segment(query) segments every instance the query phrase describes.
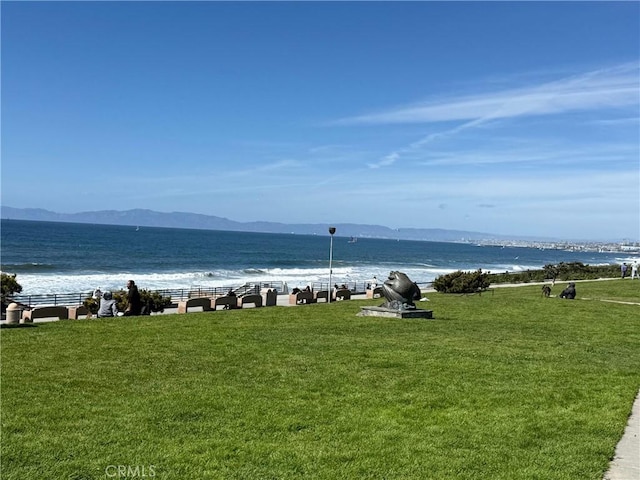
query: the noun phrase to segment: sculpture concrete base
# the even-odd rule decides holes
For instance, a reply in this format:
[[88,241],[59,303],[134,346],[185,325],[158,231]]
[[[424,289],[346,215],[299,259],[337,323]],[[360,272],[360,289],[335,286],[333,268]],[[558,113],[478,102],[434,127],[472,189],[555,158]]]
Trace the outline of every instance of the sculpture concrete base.
[[370,316],[394,318],[402,319],[405,318],[412,318],[433,319],[433,314],[432,310],[413,309],[395,310],[382,307],[367,306],[361,307],[361,311],[356,316]]

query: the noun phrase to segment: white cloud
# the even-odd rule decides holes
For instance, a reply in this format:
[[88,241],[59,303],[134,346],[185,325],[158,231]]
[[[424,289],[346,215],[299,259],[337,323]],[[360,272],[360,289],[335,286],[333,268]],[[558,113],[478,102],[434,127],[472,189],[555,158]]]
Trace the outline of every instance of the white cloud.
[[346,118],[335,123],[344,125],[410,123],[425,123],[467,120],[508,118],[529,115],[545,115],[595,109],[637,106],[639,101],[638,82],[638,64],[630,63],[606,69],[594,71],[553,82],[516,89],[448,99],[393,109],[385,112]]
[[629,63],[590,72],[539,85],[468,96],[463,96],[409,106],[374,114],[352,117],[335,122],[342,125],[382,125],[415,123],[464,122],[441,131],[432,133],[385,155],[379,161],[367,163],[370,168],[378,168],[392,165],[403,157],[415,154],[434,142],[458,135],[465,131],[485,126],[491,122],[532,116],[555,115],[585,111],[611,111],[615,109],[633,109],[633,113],[627,114],[627,120],[637,114],[640,103],[639,82],[639,64]]
[[575,144],[567,145],[554,144],[536,145],[533,141],[514,148],[494,147],[490,146],[473,150],[441,151],[431,151],[425,152],[415,160],[417,164],[427,166],[495,165],[500,164],[529,165],[533,167],[548,168],[550,164],[554,166],[573,166],[578,165],[583,169],[589,166],[601,168],[606,164],[611,165],[615,162],[622,163],[637,162],[638,154],[638,145],[630,144],[603,144],[579,145]]

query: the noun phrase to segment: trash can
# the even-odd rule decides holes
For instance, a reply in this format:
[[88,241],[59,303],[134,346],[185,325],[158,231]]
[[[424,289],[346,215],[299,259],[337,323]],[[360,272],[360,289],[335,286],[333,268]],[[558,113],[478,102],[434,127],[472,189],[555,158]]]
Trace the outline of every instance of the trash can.
[[20,323],[22,311],[21,307],[16,303],[12,303],[8,305],[6,312],[6,324],[16,324]]

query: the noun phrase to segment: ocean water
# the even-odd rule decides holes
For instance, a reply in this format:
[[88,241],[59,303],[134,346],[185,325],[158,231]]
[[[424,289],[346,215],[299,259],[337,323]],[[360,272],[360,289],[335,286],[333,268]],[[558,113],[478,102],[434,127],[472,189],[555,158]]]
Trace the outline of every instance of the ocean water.
[[[248,282],[285,281],[290,288],[329,280],[330,236],[248,233],[202,230],[62,223],[7,220],[1,220],[1,271],[16,274],[25,294],[68,293],[91,291],[96,288],[115,290],[123,289],[128,279],[134,279],[142,289],[168,289],[236,286]],[[392,269],[404,272],[417,283],[432,282],[438,275],[458,270],[481,270],[493,272],[515,271],[542,268],[545,264],[577,261],[592,265],[622,262],[624,255],[612,253],[580,252],[531,248],[484,246],[468,244],[388,240],[361,238],[354,244],[344,237],[333,236],[332,283],[365,282],[375,276],[383,280]]]

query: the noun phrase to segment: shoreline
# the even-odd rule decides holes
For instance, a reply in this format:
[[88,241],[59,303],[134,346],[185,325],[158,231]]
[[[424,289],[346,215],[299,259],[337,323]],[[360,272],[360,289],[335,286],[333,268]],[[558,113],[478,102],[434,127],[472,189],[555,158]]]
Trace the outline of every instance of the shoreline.
[[[327,283],[329,276],[330,245],[328,236],[272,235],[213,231],[168,229],[153,231],[106,227],[98,229],[79,224],[36,223],[28,225],[14,225],[3,234],[2,271],[16,275],[26,295],[92,292],[96,289],[118,291],[132,278],[142,288],[150,290],[188,289],[233,286],[265,280],[285,280],[290,287],[304,288],[308,283]],[[432,281],[439,276],[457,271],[474,271],[481,267],[482,272],[520,274],[527,274],[550,265],[572,265],[578,263],[594,266],[615,265],[639,255],[532,248],[534,245],[504,246],[477,246],[473,244],[448,242],[406,242],[360,237],[357,243],[349,244],[345,238],[337,236],[334,243],[332,279],[338,283],[362,282],[375,276],[382,278],[392,270],[401,271],[420,284]],[[531,281],[540,279],[531,275]]]
[[[496,288],[515,288],[529,286],[553,285],[552,280],[540,282],[497,283],[491,285],[487,291],[481,293],[487,293]],[[621,278],[598,278],[596,279],[564,280],[554,282],[558,284],[624,280]],[[276,306],[286,307],[301,306],[296,304],[289,304],[289,293],[280,293],[277,295]],[[150,316],[177,314],[178,310],[177,303],[171,306],[166,308],[161,312],[152,312]],[[352,293],[351,300],[367,300],[366,293]],[[60,320],[57,318],[47,318],[35,319],[32,323],[46,323]],[[634,302],[607,300],[599,300],[615,303],[634,305],[640,305],[640,301]],[[436,293],[436,290],[431,286],[420,290],[422,294]],[[26,325],[24,324],[7,324],[5,315],[3,313],[3,317],[0,321],[0,325]],[[596,299],[581,297],[576,300],[592,301]],[[87,320],[86,315],[82,315],[76,320]],[[202,312],[201,309],[194,310],[193,313]],[[248,309],[255,308],[254,306],[247,306]],[[384,301],[382,296],[377,300]],[[94,320],[98,317],[93,317],[88,320]],[[627,276],[625,280],[633,280]],[[551,298],[556,298],[556,295],[551,295]],[[450,294],[453,295],[464,295],[466,294]],[[466,295],[476,295],[474,293]],[[114,319],[120,317],[110,317]]]

